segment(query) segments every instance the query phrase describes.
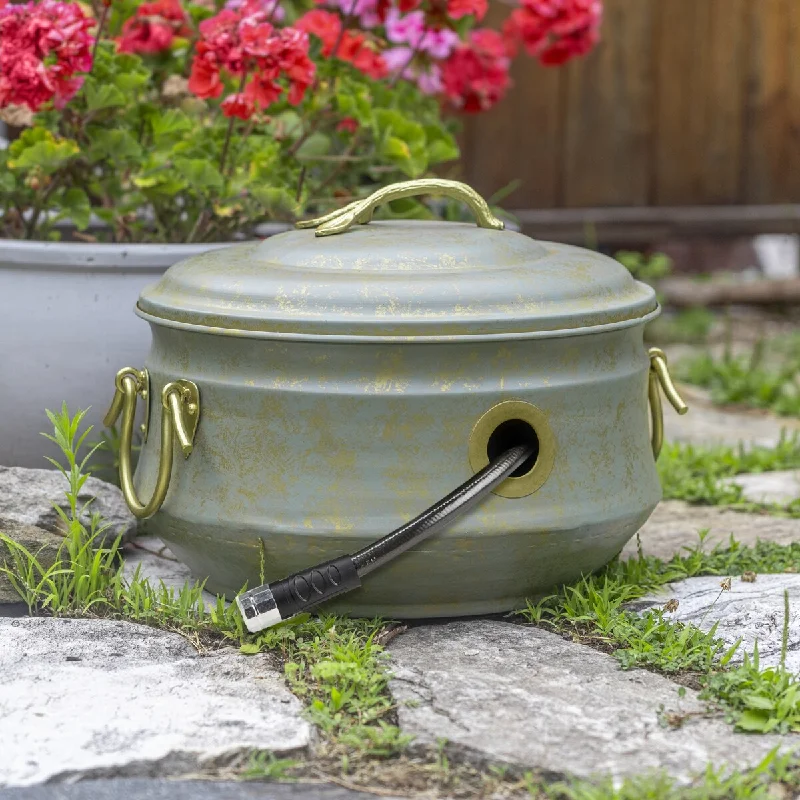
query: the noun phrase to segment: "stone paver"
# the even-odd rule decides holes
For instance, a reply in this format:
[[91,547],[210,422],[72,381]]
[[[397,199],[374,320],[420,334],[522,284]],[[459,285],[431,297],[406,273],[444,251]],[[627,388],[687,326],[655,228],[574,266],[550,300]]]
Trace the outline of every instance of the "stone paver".
[[741,486],[745,500],[757,503],[772,503],[784,506],[800,498],[800,470],[787,470],[760,473],[746,474],[739,475],[728,479],[730,483]]
[[723,592],[721,585],[722,577],[702,577],[692,578],[672,584],[656,595],[645,598],[634,605],[638,609],[664,605],[671,597],[677,599],[679,604],[675,612],[667,613],[667,617],[692,624],[706,631],[718,623],[716,635],[730,646],[741,638],[742,642],[734,660],[741,661],[745,653],[752,653],[757,640],[761,666],[779,666],[785,613],[784,590],[788,590],[790,603],[788,643],[786,665],[791,671],[800,673],[800,574],[760,574],[751,582],[742,580],[741,576],[731,576],[731,589]]
[[0,786],[28,785],[76,776],[89,777],[186,776],[257,748],[286,754],[306,748],[311,742],[311,729],[301,716],[301,703],[287,690],[281,672],[266,655],[243,657],[234,647],[201,657],[182,636],[120,621],[40,618],[0,619]]
[[74,784],[52,784],[29,787],[0,790],[0,800],[367,800],[376,796],[328,784],[286,783],[189,781],[129,779],[87,780]]
[[[65,493],[67,486],[66,478],[59,472],[53,469],[32,469],[0,466],[0,517],[24,524],[36,526],[55,533],[63,531],[63,523],[54,508],[54,504],[67,508]],[[99,512],[109,527],[97,540],[113,541],[121,533],[124,541],[132,538],[136,532],[136,520],[130,512],[118,487],[96,478],[88,478],[79,494],[81,507],[94,498],[84,516],[87,527],[92,512]]]
[[[666,560],[688,548],[698,545],[698,531],[705,529],[710,530],[703,547],[709,549],[718,544],[727,545],[731,535],[743,545],[752,545],[760,539],[782,544],[788,544],[800,540],[800,519],[737,512],[723,507],[690,505],[681,501],[665,501],[660,503],[640,532],[643,553]],[[623,550],[623,557],[634,557],[637,552],[637,544],[635,536]]]
[[682,416],[675,413],[669,405],[665,403],[664,414],[665,437],[667,441],[711,445],[717,444],[736,445],[740,442],[772,447],[780,440],[783,431],[789,434],[800,431],[800,420],[776,416],[758,411],[731,411],[714,407],[707,398],[707,393],[694,387],[680,385],[680,390],[689,407],[689,412]]
[[539,629],[498,621],[482,620],[415,627],[389,644],[394,675],[389,688],[397,702],[400,727],[421,743],[434,744],[442,738],[464,751],[551,773],[588,777],[599,774],[617,779],[661,768],[681,780],[705,769],[707,764],[744,768],[755,764],[774,746],[798,747],[800,737],[749,736],[737,733],[719,717],[689,716],[679,729],[662,725],[658,708],[688,715],[705,708],[691,689],[681,698],[676,684],[661,676],[640,670],[622,671],[614,658]]

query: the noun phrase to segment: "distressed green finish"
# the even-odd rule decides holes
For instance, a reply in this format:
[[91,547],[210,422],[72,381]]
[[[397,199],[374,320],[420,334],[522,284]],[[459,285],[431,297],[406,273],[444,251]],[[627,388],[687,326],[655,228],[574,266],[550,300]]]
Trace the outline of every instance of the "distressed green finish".
[[[229,594],[258,584],[261,539],[267,581],[344,552],[353,552],[411,518],[470,476],[468,437],[479,416],[503,399],[532,402],[547,415],[558,445],[553,470],[541,489],[526,497],[511,500],[494,495],[452,527],[370,576],[337,607],[357,614],[413,617],[501,612],[608,562],[643,524],[661,497],[648,429],[647,384],[649,361],[642,339],[644,323],[657,309],[650,289],[634,282],[623,267],[597,254],[535,242],[517,234],[447,224],[397,223],[369,227],[309,244],[308,231],[282,235],[259,245],[273,263],[260,263],[251,245],[215,258],[204,256],[173,267],[161,283],[143,293],[139,312],[152,323],[153,343],[147,362],[155,398],[167,382],[185,377],[200,387],[201,419],[191,458],[176,463],[168,496],[160,512],[148,523],[212,590]],[[159,415],[155,415],[139,464],[135,483],[142,497],[152,492],[158,463]],[[314,254],[339,260],[347,278],[332,279],[332,267],[300,263]],[[385,244],[360,234],[371,229],[384,230]],[[361,240],[372,242],[369,251],[358,256]],[[297,268],[273,266],[279,256]],[[431,232],[443,230],[438,251]],[[390,309],[381,323],[378,307]],[[494,269],[496,286],[485,278]]]

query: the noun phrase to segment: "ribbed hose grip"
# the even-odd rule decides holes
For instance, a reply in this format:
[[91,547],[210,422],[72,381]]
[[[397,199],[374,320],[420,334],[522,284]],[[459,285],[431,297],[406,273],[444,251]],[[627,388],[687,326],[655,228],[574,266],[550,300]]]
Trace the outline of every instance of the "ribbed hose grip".
[[275,583],[259,587],[244,593],[236,598],[249,632],[257,632],[306,611],[341,594],[361,586],[361,582],[351,555],[345,555],[303,570]]

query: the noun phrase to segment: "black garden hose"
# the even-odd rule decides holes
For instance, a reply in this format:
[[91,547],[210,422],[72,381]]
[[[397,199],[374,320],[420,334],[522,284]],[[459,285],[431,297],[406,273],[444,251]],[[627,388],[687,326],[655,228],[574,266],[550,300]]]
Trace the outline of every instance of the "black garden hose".
[[250,590],[236,598],[248,630],[253,633],[270,627],[361,585],[361,578],[384,565],[418,543],[444,528],[476,505],[532,455],[534,451],[530,445],[518,445],[506,451],[452,492],[409,522],[352,555],[345,555],[294,574],[282,580]]

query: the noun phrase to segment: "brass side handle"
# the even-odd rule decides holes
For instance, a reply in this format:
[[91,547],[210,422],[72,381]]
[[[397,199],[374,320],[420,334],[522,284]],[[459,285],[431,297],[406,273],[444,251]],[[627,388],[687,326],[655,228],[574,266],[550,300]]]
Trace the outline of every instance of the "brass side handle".
[[444,179],[427,178],[398,183],[379,189],[367,198],[352,203],[318,218],[296,222],[296,228],[316,228],[315,235],[319,237],[333,235],[347,231],[355,224],[365,224],[371,221],[375,209],[382,204],[396,199],[427,194],[441,195],[462,201],[469,206],[479,227],[497,230],[504,229],[504,223],[493,214],[488,204],[475,190],[463,183]]
[[111,427],[122,414],[120,437],[119,470],[121,489],[128,507],[137,518],[144,519],[151,517],[159,510],[165,499],[169,488],[172,473],[174,445],[176,438],[186,459],[191,454],[200,415],[199,389],[193,382],[186,380],[173,381],[164,386],[161,395],[161,435],[159,464],[154,493],[147,503],[141,502],[134,487],[131,462],[132,442],[137,399],[141,396],[149,408],[150,396],[149,373],[144,369],[124,368],[117,373],[115,381],[116,391],[111,405],[104,419],[104,424]]
[[664,435],[663,410],[660,392],[662,390],[670,403],[678,414],[683,415],[688,412],[688,407],[679,394],[671,378],[665,353],[659,348],[654,347],[649,349],[650,367],[648,378],[648,395],[651,420],[651,443],[654,456],[657,460],[663,445]]

